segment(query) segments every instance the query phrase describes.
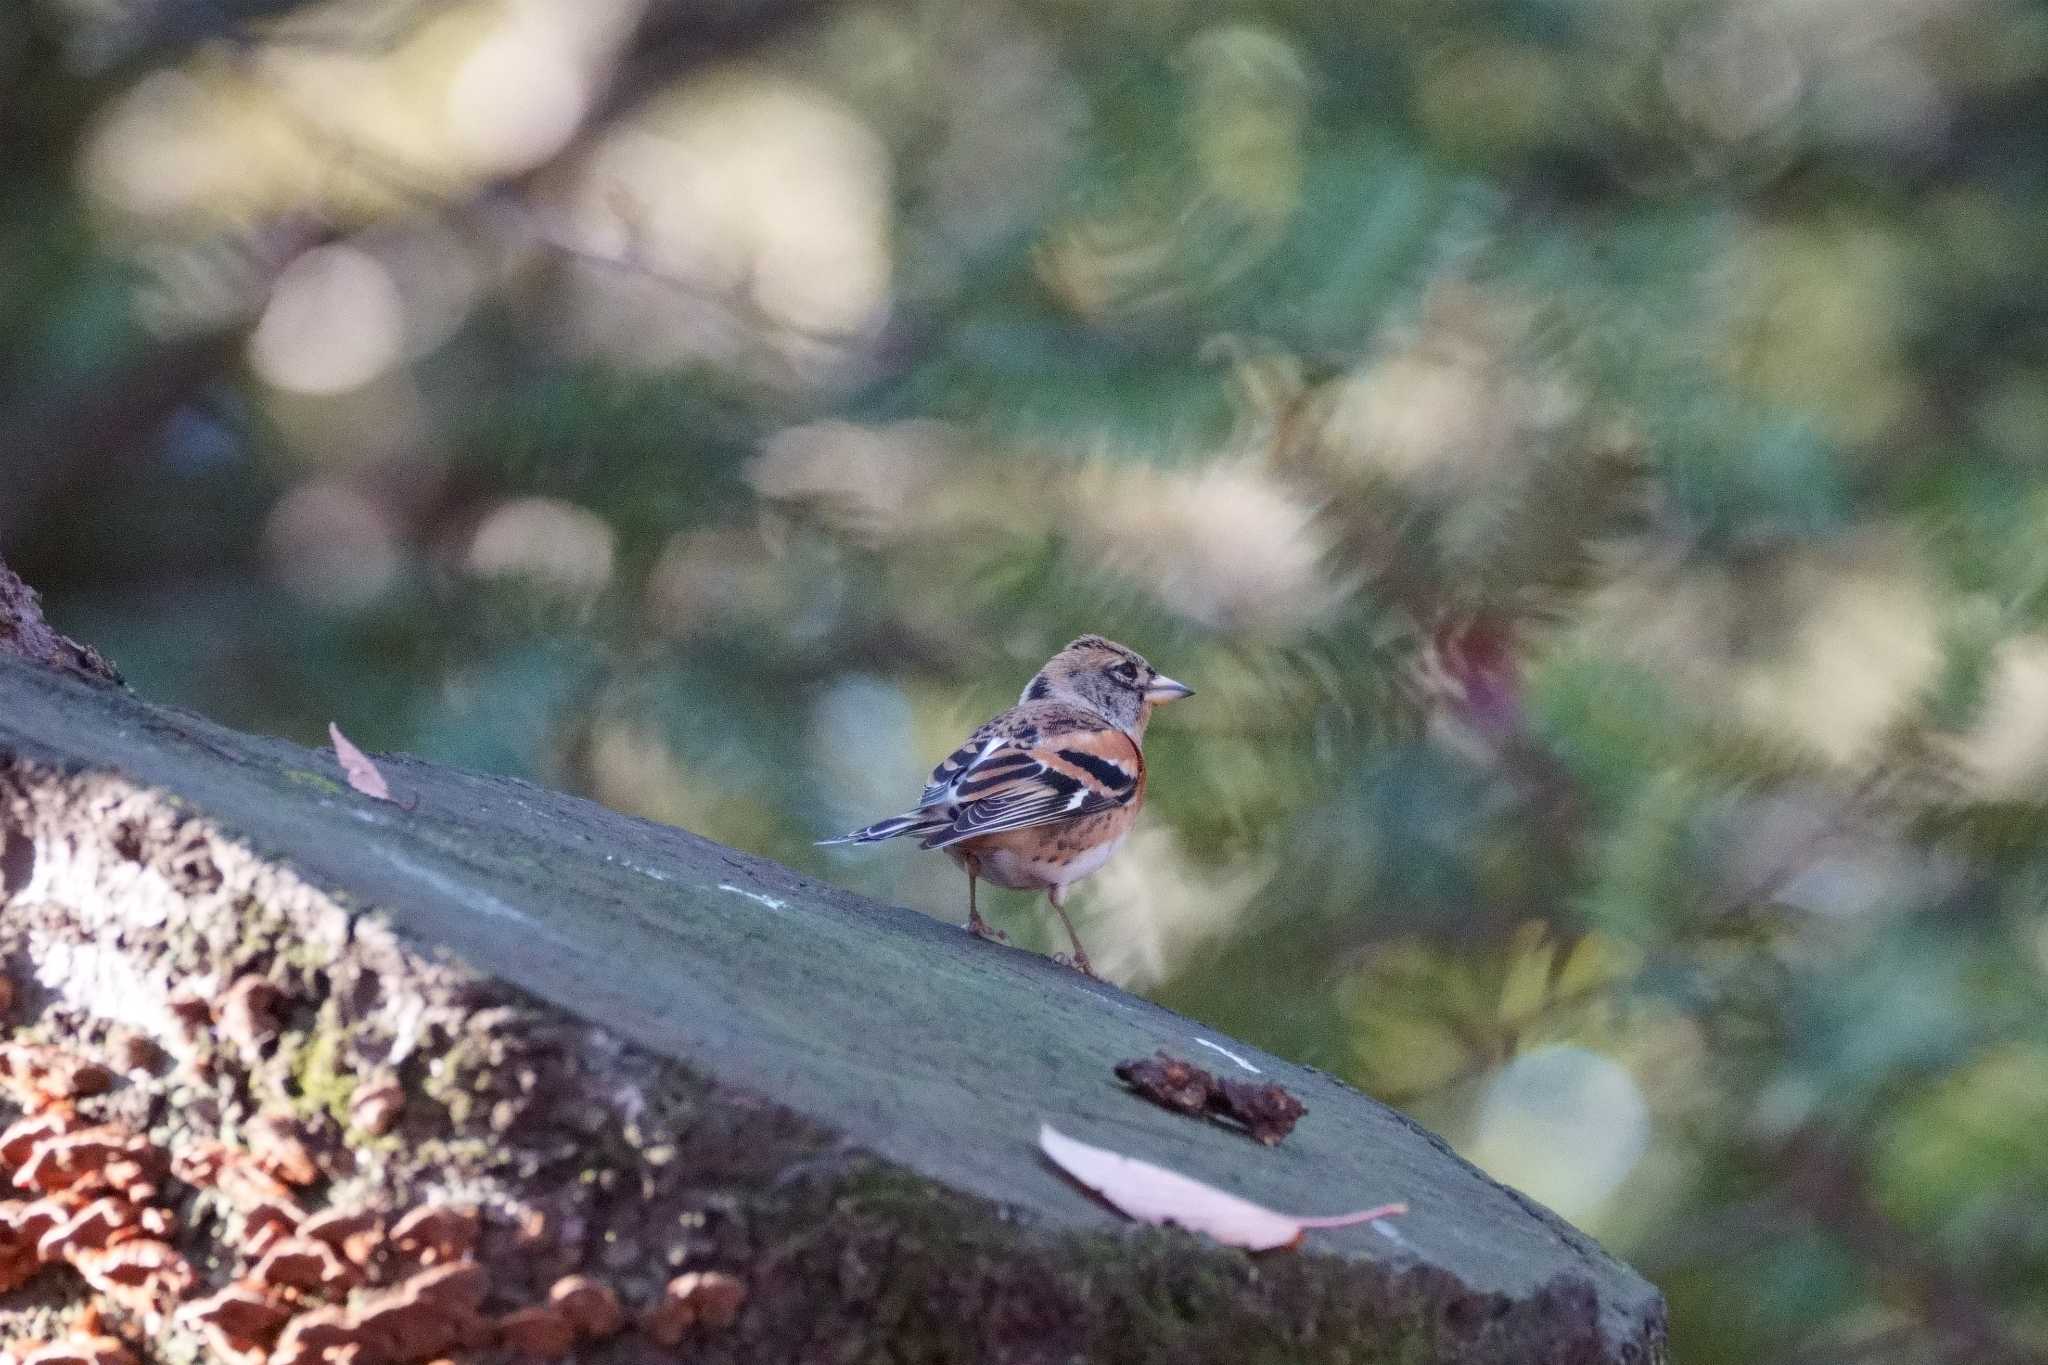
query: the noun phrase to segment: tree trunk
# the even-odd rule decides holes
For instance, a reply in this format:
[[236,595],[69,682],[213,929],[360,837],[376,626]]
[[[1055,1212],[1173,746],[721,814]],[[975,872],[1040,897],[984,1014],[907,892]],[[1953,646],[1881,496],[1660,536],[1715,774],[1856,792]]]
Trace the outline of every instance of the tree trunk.
[[[674,1288],[701,1310],[679,1349],[706,1361],[1642,1363],[1664,1359],[1663,1303],[1652,1287],[1547,1210],[1488,1180],[1425,1130],[1353,1090],[1037,957],[974,940],[956,928],[815,883],[776,864],[532,785],[395,756],[377,760],[397,801],[377,802],[349,790],[332,754],[231,731],[107,686],[0,655],[0,933],[14,987],[13,1034],[110,1068],[112,1085],[73,1102],[83,1116],[147,1135],[177,1166],[153,1198],[181,1215],[172,1243],[194,1270],[187,1301],[252,1270],[274,1214],[192,1154],[257,1165],[290,1187],[288,1222],[330,1207],[397,1216],[429,1202],[477,1207],[490,1297],[463,1340],[486,1355],[546,1314],[489,1323],[582,1271],[635,1307],[659,1302],[673,1276],[712,1269],[737,1277],[746,1299],[729,1323],[697,1279]],[[1413,1211],[1382,1226],[1312,1233],[1302,1250],[1253,1256],[1184,1232],[1135,1228],[1067,1182],[1035,1150],[1041,1122],[1291,1212],[1324,1213],[1404,1199]],[[1294,1092],[1308,1114],[1278,1147],[1143,1103],[1112,1077],[1114,1063],[1162,1049]],[[190,1360],[202,1323],[89,1288],[58,1263],[0,1301],[0,1332],[45,1337],[88,1300],[150,1358]],[[672,1359],[673,1319],[578,1348],[585,1359]],[[427,1255],[387,1235],[348,1282],[405,1279]],[[49,1055],[14,1049],[19,1103],[58,1110]],[[348,1285],[272,1294],[302,1318]],[[405,1355],[387,1341],[356,1358]]]

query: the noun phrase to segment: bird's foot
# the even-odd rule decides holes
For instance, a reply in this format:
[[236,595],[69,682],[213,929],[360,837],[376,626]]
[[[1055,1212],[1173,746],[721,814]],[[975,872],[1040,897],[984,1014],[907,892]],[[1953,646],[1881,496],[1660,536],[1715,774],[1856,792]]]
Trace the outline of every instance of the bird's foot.
[[973,913],[965,926],[970,933],[979,938],[1000,944],[1008,944],[1007,934],[993,927],[977,913]]
[[1093,968],[1085,953],[1068,954],[1064,953],[1055,953],[1050,956],[1052,961],[1059,965],[1071,968],[1092,979],[1104,980]]

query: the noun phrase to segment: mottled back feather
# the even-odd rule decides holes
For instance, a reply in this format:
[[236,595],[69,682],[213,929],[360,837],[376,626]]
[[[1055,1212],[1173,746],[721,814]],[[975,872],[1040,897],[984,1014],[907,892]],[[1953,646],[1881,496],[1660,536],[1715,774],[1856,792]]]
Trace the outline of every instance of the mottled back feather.
[[1140,656],[1099,636],[1083,635],[1064,648],[1026,685],[1019,703],[986,723],[934,768],[916,809],[824,843],[868,843],[906,835],[917,835],[923,847],[939,849],[970,839],[1080,818],[1143,801],[1144,767],[1139,741],[1152,707],[1145,690],[1160,675]]

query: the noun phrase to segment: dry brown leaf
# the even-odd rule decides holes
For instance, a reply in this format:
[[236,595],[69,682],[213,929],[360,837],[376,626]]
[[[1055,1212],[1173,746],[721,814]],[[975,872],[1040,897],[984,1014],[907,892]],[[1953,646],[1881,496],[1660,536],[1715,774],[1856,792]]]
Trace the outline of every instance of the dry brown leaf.
[[336,723],[330,722],[329,729],[330,739],[338,760],[352,788],[376,800],[393,801],[387,782],[372,761],[340,731]]
[[1280,1213],[1157,1165],[1072,1139],[1043,1124],[1038,1142],[1045,1155],[1071,1177],[1135,1220],[1154,1225],[1175,1225],[1210,1236],[1223,1244],[1253,1250],[1266,1250],[1297,1245],[1306,1229],[1341,1227],[1406,1213],[1406,1204],[1392,1203],[1352,1213],[1326,1216],[1299,1216]]
[[1140,1096],[1174,1112],[1232,1120],[1263,1145],[1272,1146],[1283,1140],[1307,1112],[1300,1100],[1275,1082],[1258,1085],[1216,1076],[1205,1069],[1160,1049],[1153,1058],[1128,1059],[1115,1065],[1114,1074]]

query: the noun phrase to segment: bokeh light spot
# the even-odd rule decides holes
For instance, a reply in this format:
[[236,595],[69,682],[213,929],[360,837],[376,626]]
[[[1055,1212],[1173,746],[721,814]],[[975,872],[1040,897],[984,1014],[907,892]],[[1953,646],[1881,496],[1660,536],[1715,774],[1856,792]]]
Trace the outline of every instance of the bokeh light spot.
[[340,482],[314,481],[293,488],[273,506],[264,528],[264,546],[272,577],[290,594],[312,605],[339,610],[359,608],[378,598],[395,580],[403,563],[391,510],[361,492]]
[[547,160],[569,143],[587,110],[591,95],[589,79],[552,25],[533,21],[506,25],[486,37],[458,68],[447,92],[448,128],[458,148],[482,171],[499,175],[523,170]]
[[404,310],[399,291],[389,272],[371,255],[346,244],[316,248],[301,255],[280,276],[249,344],[250,364],[266,382],[293,393],[333,396],[360,387],[385,372],[399,357],[404,335]]
[[1481,1103],[1467,1156],[1500,1180],[1527,1193],[1568,1219],[1585,1220],[1612,1194],[1647,1149],[1651,1128],[1649,1108],[1632,1074],[1617,1062],[1582,1047],[1560,1045],[1537,1048],[1516,1058],[1493,1076]]
[[536,497],[505,501],[485,517],[473,535],[466,560],[469,571],[481,577],[519,578],[573,597],[593,597],[609,583],[613,571],[615,532],[596,514],[559,499]]

